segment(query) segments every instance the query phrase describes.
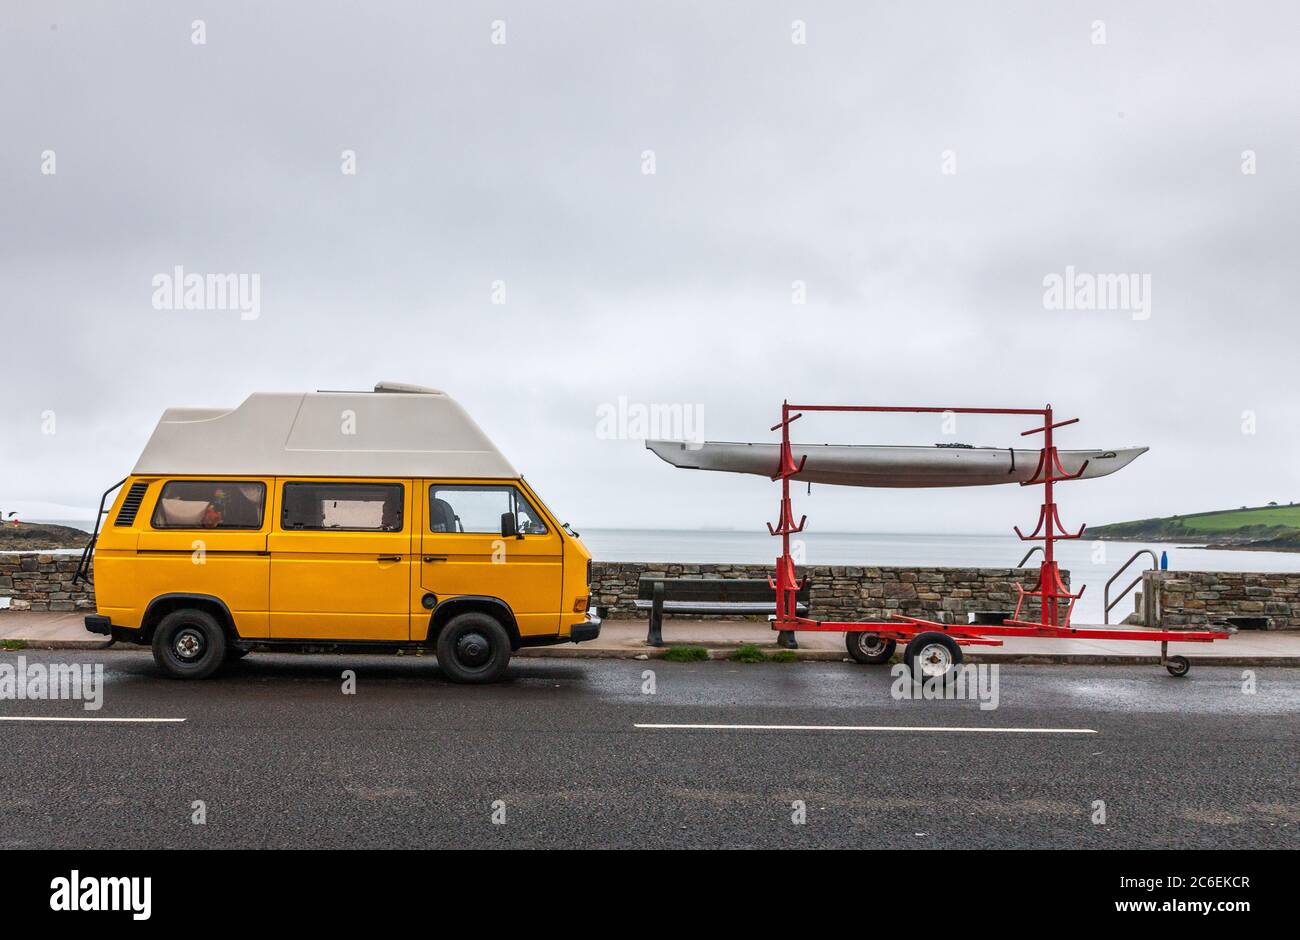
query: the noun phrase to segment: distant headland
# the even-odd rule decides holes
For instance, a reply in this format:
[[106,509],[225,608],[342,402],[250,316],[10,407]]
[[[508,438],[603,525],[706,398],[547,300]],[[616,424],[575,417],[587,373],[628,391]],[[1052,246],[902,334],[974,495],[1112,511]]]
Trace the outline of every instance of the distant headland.
[[1087,534],[1100,539],[1157,542],[1191,542],[1224,549],[1280,551],[1300,551],[1300,505],[1269,503],[1269,505],[1147,519],[1090,527]]
[[0,551],[39,551],[57,549],[84,548],[91,534],[73,527],[54,524],[5,521],[0,527]]

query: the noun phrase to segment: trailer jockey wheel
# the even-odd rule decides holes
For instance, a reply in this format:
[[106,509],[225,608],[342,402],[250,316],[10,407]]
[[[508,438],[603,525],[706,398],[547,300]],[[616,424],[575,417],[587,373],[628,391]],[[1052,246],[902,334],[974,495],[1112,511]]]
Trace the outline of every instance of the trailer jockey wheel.
[[957,643],[948,635],[937,632],[927,632],[916,635],[908,645],[905,652],[905,661],[915,679],[926,679],[945,675],[962,662],[962,653]]
[[1177,655],[1168,657],[1164,664],[1171,676],[1178,677],[1182,677],[1187,675],[1190,669],[1190,662],[1186,657]]
[[880,664],[888,662],[896,650],[896,641],[892,639],[887,640],[880,638],[877,634],[866,632],[847,632],[845,635],[847,651],[856,662],[862,664]]

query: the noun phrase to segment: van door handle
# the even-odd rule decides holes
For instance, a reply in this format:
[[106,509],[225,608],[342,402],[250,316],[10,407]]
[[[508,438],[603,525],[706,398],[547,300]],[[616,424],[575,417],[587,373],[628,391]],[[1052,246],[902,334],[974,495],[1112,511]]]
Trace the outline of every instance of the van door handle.
[[399,562],[402,560],[402,556],[398,555],[384,555],[376,557],[378,562]]
[[423,558],[423,562],[427,563],[438,562],[447,560],[446,556],[441,556],[425,555]]

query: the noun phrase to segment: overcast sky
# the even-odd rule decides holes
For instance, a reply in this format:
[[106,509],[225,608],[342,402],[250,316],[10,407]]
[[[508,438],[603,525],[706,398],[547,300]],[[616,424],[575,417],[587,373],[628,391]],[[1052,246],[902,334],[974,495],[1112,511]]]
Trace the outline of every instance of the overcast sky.
[[[250,391],[367,388],[383,378],[433,386],[457,396],[561,516],[581,526],[756,527],[775,517],[777,487],[761,479],[676,471],[632,441],[597,434],[601,405],[690,405],[710,440],[769,440],[783,397],[806,402],[1034,407],[1049,401],[1082,423],[1061,433],[1061,447],[1152,446],[1129,470],[1061,493],[1067,525],[1300,499],[1297,463],[1300,255],[1300,7],[1291,2],[1171,3],[566,3],[8,3],[0,19],[0,312],[3,316],[0,506],[94,506],[103,488],[126,475],[165,406],[236,406]],[[799,507],[823,530],[1001,532],[1034,521],[1039,493],[1005,488],[947,491],[815,490]],[[962,421],[950,437],[930,418],[804,419],[797,440],[847,442],[1016,444],[1023,421]],[[261,299],[255,320],[234,309],[156,310],[154,278],[174,270],[258,275]],[[1048,310],[1044,280],[1067,272],[1133,275],[1150,289],[1148,310]]]

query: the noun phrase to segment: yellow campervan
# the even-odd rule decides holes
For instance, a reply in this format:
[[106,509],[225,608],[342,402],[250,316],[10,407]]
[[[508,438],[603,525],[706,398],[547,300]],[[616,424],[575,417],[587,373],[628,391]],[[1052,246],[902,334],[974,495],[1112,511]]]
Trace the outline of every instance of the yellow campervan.
[[458,682],[486,682],[500,678],[517,648],[595,639],[601,620],[588,611],[591,555],[573,531],[555,518],[465,411],[445,393],[386,382],[372,391],[251,395],[238,409],[167,409],[130,476],[122,484],[92,542],[97,613],[85,618],[88,631],[151,646],[159,667],[176,678],[207,678],[225,661],[254,651],[330,647],[370,651],[432,646],[443,671]]

